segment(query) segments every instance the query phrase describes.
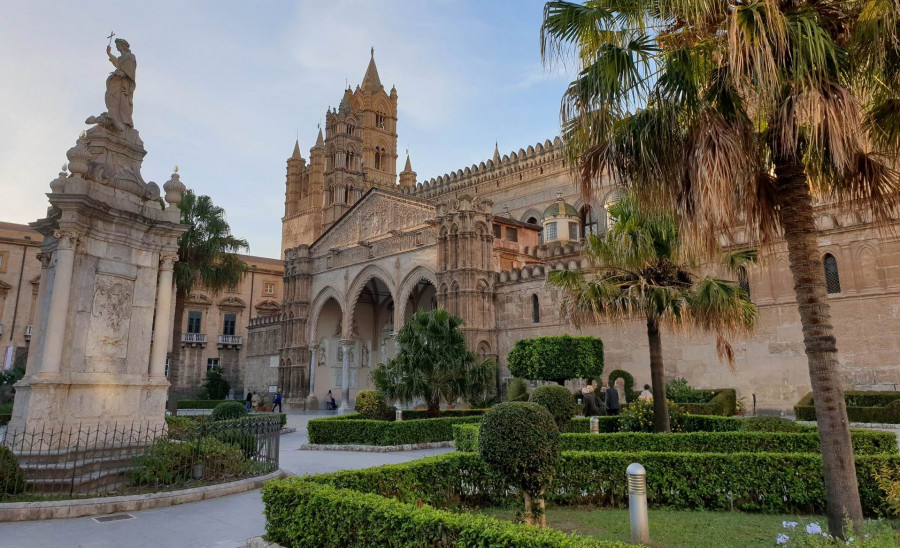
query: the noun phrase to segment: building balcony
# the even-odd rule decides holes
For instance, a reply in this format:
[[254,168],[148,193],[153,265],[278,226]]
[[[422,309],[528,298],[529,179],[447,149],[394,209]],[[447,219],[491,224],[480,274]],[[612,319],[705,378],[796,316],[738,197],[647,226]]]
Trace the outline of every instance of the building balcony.
[[181,335],[181,340],[182,344],[193,346],[205,346],[207,342],[207,335],[202,333],[185,333],[184,331]]
[[242,336],[232,335],[218,335],[218,348],[228,347],[238,348],[242,346]]
[[[25,338],[26,340],[30,340],[32,335],[33,327],[32,325],[26,325],[25,332]],[[0,333],[2,333],[2,326],[0,326]]]

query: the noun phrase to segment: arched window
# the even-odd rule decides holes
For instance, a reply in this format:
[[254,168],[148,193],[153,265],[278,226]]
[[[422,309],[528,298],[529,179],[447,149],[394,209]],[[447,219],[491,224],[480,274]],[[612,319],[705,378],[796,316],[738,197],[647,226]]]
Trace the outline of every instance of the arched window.
[[381,149],[377,148],[375,150],[375,169],[381,169],[382,158]]
[[353,135],[354,129],[355,129],[353,125],[352,124],[348,124],[347,127],[347,134],[349,135]]
[[829,253],[824,256],[823,260],[827,294],[837,294],[841,292],[841,288],[837,261],[834,256]]
[[529,217],[527,220],[528,223],[533,224],[538,224],[538,222],[536,218],[534,217]]
[[343,203],[348,205],[349,201],[349,190],[346,186],[343,189]]
[[599,227],[597,219],[590,205],[584,205],[581,209],[580,213],[581,235],[582,238],[587,238],[588,235],[598,235],[599,233],[598,227]]
[[746,293],[749,299],[750,295],[750,285],[746,267],[740,266],[738,270],[738,283],[739,287],[743,289]]
[[375,117],[376,119],[376,127],[380,129],[385,129],[385,118],[384,114],[380,113],[376,113]]
[[538,296],[534,293],[532,296],[532,317],[533,323],[540,323],[540,305]]

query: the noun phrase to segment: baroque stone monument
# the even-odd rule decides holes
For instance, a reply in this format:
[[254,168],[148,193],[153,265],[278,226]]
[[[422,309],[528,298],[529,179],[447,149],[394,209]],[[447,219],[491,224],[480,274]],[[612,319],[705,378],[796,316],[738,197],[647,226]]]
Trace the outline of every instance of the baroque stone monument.
[[177,258],[177,239],[186,228],[180,224],[179,204],[185,188],[176,172],[165,185],[165,209],[162,205],[158,185],[142,180],[141,165],[146,152],[132,119],[136,59],[127,41],[117,38],[118,59],[106,50],[115,69],[107,80],[106,111],[85,121],[93,126],[83,133],[67,153],[68,165],[50,185],[48,215],[31,225],[44,236],[39,257],[42,264],[33,335],[24,378],[16,385],[16,397],[9,432],[62,429],[76,425],[128,424],[156,427],[163,425],[167,383],[165,365],[172,296],[173,266]]

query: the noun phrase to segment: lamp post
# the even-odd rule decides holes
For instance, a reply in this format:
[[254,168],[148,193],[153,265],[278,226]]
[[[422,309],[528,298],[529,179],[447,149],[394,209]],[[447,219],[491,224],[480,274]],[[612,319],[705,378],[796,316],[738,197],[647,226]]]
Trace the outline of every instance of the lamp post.
[[650,540],[646,488],[646,469],[638,463],[631,463],[626,470],[629,498],[629,507],[631,531],[631,542],[638,544],[648,544]]

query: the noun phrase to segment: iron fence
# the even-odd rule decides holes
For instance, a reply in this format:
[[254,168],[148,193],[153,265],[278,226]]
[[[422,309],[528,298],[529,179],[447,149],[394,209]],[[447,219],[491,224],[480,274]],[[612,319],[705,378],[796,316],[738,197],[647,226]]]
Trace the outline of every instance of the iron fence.
[[270,473],[278,469],[280,422],[278,417],[248,418],[214,422],[207,417],[191,417],[160,424],[122,424],[116,423],[5,431],[0,439],[0,500],[28,500],[46,498],[72,498],[144,493],[216,483]]

